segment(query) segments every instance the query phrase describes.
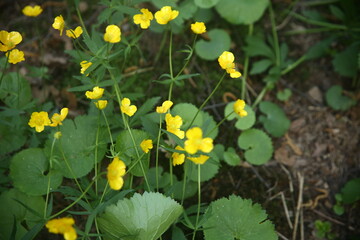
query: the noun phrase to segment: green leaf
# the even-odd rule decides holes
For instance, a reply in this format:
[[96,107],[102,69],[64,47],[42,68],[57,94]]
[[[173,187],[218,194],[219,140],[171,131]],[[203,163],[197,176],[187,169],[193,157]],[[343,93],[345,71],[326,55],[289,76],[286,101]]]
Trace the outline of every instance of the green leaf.
[[236,152],[234,148],[230,147],[229,147],[225,153],[224,151],[223,157],[225,162],[231,166],[236,166],[240,164],[241,160],[239,156]]
[[248,25],[253,23],[260,19],[263,14],[269,3],[269,0],[236,0],[238,1],[230,0],[222,0],[216,5],[216,9],[220,15],[224,18],[229,22],[233,24],[244,24]]
[[273,62],[275,62],[275,55],[272,49],[268,46],[263,38],[253,35],[255,36],[248,36],[246,39],[246,45],[244,48],[245,51],[247,55],[251,56],[249,57],[259,56],[263,56],[268,58]]
[[22,115],[18,114],[14,116],[8,117],[3,116],[0,112],[0,119],[1,117],[0,124],[0,156],[13,151],[20,149],[25,143],[27,138],[27,134],[25,134],[26,129],[28,126],[26,123],[27,119]]
[[277,105],[271,102],[265,101],[264,101],[259,104],[259,108],[262,113],[266,116],[262,115],[259,117],[259,121],[263,124],[264,128],[273,136],[276,137],[280,137],[284,135],[290,126],[290,121],[286,116],[283,110]]
[[258,74],[262,73],[268,69],[273,63],[274,62],[269,59],[263,59],[253,63],[250,73],[251,75]]
[[159,102],[160,98],[161,97],[153,97],[151,98],[146,100],[136,112],[134,116],[131,118],[130,119],[131,122],[135,122],[136,121],[143,116],[152,110],[153,110],[154,106]]
[[[191,122],[195,116],[198,111],[198,109],[195,105],[188,103],[179,103],[174,106],[171,111],[172,116],[174,116],[179,115],[182,119],[183,120],[183,124],[180,129],[187,129],[192,126],[189,126]],[[203,122],[203,114],[200,112],[196,117],[195,121],[193,122],[193,126],[198,126],[202,126]]]
[[269,161],[273,153],[273,149],[272,142],[268,135],[264,132],[260,130],[256,129],[249,129],[241,133],[238,139],[238,145],[241,149],[245,150],[245,154],[244,154],[246,161],[252,164],[259,165],[263,164]]
[[14,186],[23,192],[33,196],[37,196],[42,195],[46,193],[48,189],[49,179],[50,177],[50,188],[55,189],[61,184],[62,180],[62,176],[60,172],[54,169],[50,170],[49,167],[49,159],[45,157],[43,150],[38,148],[32,148],[21,151],[12,158],[10,165],[10,177],[12,178]]
[[[212,178],[218,173],[219,167],[219,160],[212,157],[210,157],[205,163],[200,166],[201,170],[200,177],[200,181],[203,182],[208,180]],[[185,163],[187,168],[188,174],[189,179],[195,182],[199,181],[198,180],[198,165],[194,163],[190,160],[186,159]]]
[[[236,118],[237,120],[235,124],[235,127],[240,130],[245,130],[250,128],[255,124],[256,118],[255,112],[252,109],[249,105],[245,105],[245,108],[243,108],[247,111],[248,115],[244,117],[241,117],[235,113],[232,114],[226,119],[230,121]],[[234,102],[231,102],[227,104],[224,111],[224,115],[227,116],[234,110],[233,108]]]
[[105,234],[105,239],[142,240],[156,240],[170,227],[183,212],[183,207],[170,198],[158,193],[151,192],[151,193],[146,192],[142,195],[135,193],[133,197],[129,199],[125,199],[118,201],[116,205],[112,205],[106,208],[105,213],[98,218],[99,227],[101,232]]
[[357,64],[358,56],[360,49],[360,44],[353,44],[347,48],[343,51],[336,54],[332,62],[335,71],[341,75],[347,77],[356,77],[358,68]]
[[[60,170],[65,177],[70,178],[78,178],[84,176],[91,171],[94,166],[96,142],[96,137],[98,125],[96,116],[77,116],[74,120],[66,119],[61,127],[62,136],[59,141],[55,146],[56,150],[54,153],[57,156],[56,161],[56,168]],[[106,151],[108,135],[105,129],[101,126],[99,133],[97,151],[97,162],[102,159]],[[48,152],[50,152],[50,144],[48,144]],[[60,152],[64,151],[64,155]],[[69,169],[70,166],[71,172]]]
[[222,53],[224,51],[228,50],[230,47],[231,40],[229,34],[225,31],[221,29],[213,29],[207,32],[207,33],[209,37],[210,41],[200,40],[195,44],[195,51],[198,56],[203,59],[208,60],[214,60],[218,58]]
[[162,8],[164,6],[171,6],[172,8],[177,7],[177,2],[179,2],[179,0],[151,0],[154,5],[158,8]]
[[327,104],[332,108],[335,110],[340,110],[344,111],[347,110],[356,104],[356,100],[353,99],[345,95],[343,95],[343,89],[342,87],[338,85],[335,85],[328,89],[325,96]]
[[214,120],[213,116],[206,112],[202,112],[199,114],[202,114],[203,118],[203,122],[202,126],[203,134],[204,137],[209,137],[213,139],[215,139],[219,132],[216,121]]
[[[127,168],[132,167],[131,173],[136,176],[143,176],[143,172],[141,167],[141,163],[145,173],[149,167],[149,154],[142,155],[144,153],[140,146],[141,142],[146,139],[150,139],[148,133],[144,131],[136,129],[131,129],[132,138],[128,130],[121,131],[117,138],[115,150],[120,153],[119,158],[126,164]],[[138,157],[143,156],[137,163]],[[132,166],[133,164],[137,164],[133,167]],[[133,143],[132,136],[134,140]]]
[[193,0],[186,0],[182,2],[181,2],[178,9],[179,13],[179,16],[177,16],[187,20],[188,19],[192,18],[195,14],[198,9],[198,8],[195,4]]
[[338,19],[342,21],[345,21],[346,17],[344,12],[338,7],[334,5],[330,5],[329,8],[332,14],[333,15]]
[[[174,179],[173,185],[171,187],[170,185],[164,188],[165,193],[167,196],[171,196],[173,199],[180,200],[182,199],[183,191],[183,180],[181,181],[176,180],[178,179]],[[192,181],[187,181],[185,184],[185,188],[184,199],[190,198],[196,194],[198,189],[197,180],[196,182]]]
[[205,214],[208,220],[203,224],[204,230],[205,240],[228,240],[232,239],[251,240],[277,240],[278,238],[273,224],[269,221],[266,213],[259,204],[253,204],[251,200],[247,199],[243,199],[237,196],[231,195],[229,199],[225,198],[220,199],[211,203]]
[[281,101],[286,101],[291,97],[292,93],[292,91],[288,88],[286,88],[286,89],[278,91],[276,97],[277,95],[277,99]]
[[348,204],[350,204],[360,200],[360,178],[356,178],[347,182],[343,188],[341,190],[342,197],[343,203]]
[[207,23],[211,21],[213,19],[214,15],[213,11],[210,9],[198,8],[196,13],[195,13],[193,18],[194,20],[194,21]]
[[194,0],[195,3],[198,7],[203,8],[210,8],[216,5],[220,0]]
[[[170,175],[168,172],[163,172],[163,168],[162,167],[158,167],[158,186],[159,188],[163,188],[169,185],[171,180]],[[147,178],[150,186],[154,189],[156,188],[156,169],[154,166],[147,171]],[[173,176],[174,178],[176,177],[174,176]]]

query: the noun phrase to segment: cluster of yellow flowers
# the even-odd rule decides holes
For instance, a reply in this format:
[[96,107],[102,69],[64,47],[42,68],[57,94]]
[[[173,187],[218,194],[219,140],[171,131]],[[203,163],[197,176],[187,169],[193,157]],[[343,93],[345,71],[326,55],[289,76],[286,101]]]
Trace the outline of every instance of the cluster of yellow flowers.
[[[104,92],[104,88],[101,88],[97,86],[95,86],[92,91],[86,91],[85,96],[90,99],[95,100],[102,98]],[[104,110],[102,109],[106,108],[108,101],[106,100],[99,100],[95,102],[94,101],[95,106],[100,110]]]
[[24,52],[14,48],[22,41],[22,37],[20,33],[15,31],[10,32],[4,31],[6,30],[1,30],[0,33],[0,51],[5,52],[7,52],[5,54],[7,58],[9,63],[16,64],[20,62],[25,60],[24,56]]
[[[60,36],[62,36],[63,31],[65,27],[65,22],[62,16],[63,15],[58,15],[60,16],[55,17],[54,21],[52,25],[53,28],[59,30],[60,32]],[[67,36],[75,39],[79,37],[80,37],[83,32],[83,30],[81,26],[79,26],[74,29],[75,30],[70,29],[66,30],[66,34]]]
[[62,124],[68,113],[68,108],[62,108],[60,112],[60,114],[56,113],[54,113],[50,121],[48,114],[48,113],[44,111],[38,112],[33,112],[28,123],[29,127],[35,128],[36,132],[41,132],[44,130],[45,126],[55,127]]
[[49,220],[46,224],[47,229],[48,227],[49,232],[57,234],[63,234],[65,240],[76,240],[77,236],[77,234],[75,229],[73,226],[75,223],[74,219],[70,217],[66,217],[62,218]]

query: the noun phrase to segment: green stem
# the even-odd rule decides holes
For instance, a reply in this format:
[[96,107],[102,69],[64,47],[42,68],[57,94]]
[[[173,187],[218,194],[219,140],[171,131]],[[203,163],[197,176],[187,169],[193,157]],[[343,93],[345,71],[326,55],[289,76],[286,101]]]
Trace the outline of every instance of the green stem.
[[170,29],[170,33],[169,48],[169,64],[171,80],[172,80],[170,84],[168,99],[169,100],[171,100],[172,94],[173,85],[174,81],[173,73],[172,62],[172,32]]
[[301,56],[297,61],[296,61],[290,65],[285,69],[281,71],[281,75],[284,75],[291,71],[303,62],[306,61],[307,57],[306,59],[306,55]]
[[210,132],[209,130],[209,134],[208,132],[205,137],[210,135],[213,131],[219,127],[228,117],[234,113],[236,112],[233,111],[231,112],[227,115],[214,127],[213,128]]
[[76,11],[81,25],[85,34],[89,37],[90,37],[87,31],[86,27],[84,23],[80,12],[78,6],[76,6]]
[[[245,99],[246,88],[246,84],[248,72],[249,64],[249,56],[247,53],[245,58],[244,65],[244,70],[243,75],[241,79],[242,80],[241,95],[241,99]],[[253,32],[253,24],[250,24],[249,27],[248,36],[252,36]]]
[[337,29],[333,29],[325,27],[321,28],[314,28],[302,30],[294,30],[288,31],[283,34],[288,35],[305,34],[318,33],[323,32],[338,31]]
[[201,173],[200,168],[201,164],[198,164],[198,201],[197,212],[195,226],[195,230],[194,230],[192,239],[194,240],[196,235],[196,232],[198,228],[198,223],[200,211],[201,199],[201,184],[200,179]]
[[280,60],[281,62],[280,55],[280,50],[278,38],[276,27],[276,25],[274,13],[271,2],[270,0],[269,6],[269,10],[271,23],[272,29],[272,33],[275,51],[276,62],[276,66],[280,66]]
[[[98,153],[98,143],[99,139],[100,125],[100,110],[98,114],[97,129],[95,145],[94,164],[95,180],[96,178],[97,179],[98,169],[97,163]],[[97,180],[95,182],[95,194],[98,195],[98,185]]]
[[159,120],[160,118],[159,123],[159,130],[157,139],[156,152],[156,161],[155,165],[156,164],[155,168],[156,174],[156,190],[159,191],[159,186],[158,188],[159,182],[159,176],[158,167],[159,151],[159,147],[161,135],[162,123],[161,115],[160,113]]
[[105,113],[102,109],[101,111],[104,117],[104,119],[106,123],[107,129],[109,134],[110,142],[111,140],[111,145],[114,146],[113,140],[109,124]]
[[8,56],[7,54],[6,59],[3,70],[2,69],[2,74],[0,80],[0,88],[2,84],[2,80],[5,74],[6,68],[7,66],[10,53],[8,51]]
[[182,68],[175,77],[175,79],[181,75],[181,74],[185,69],[190,61],[192,54],[193,56],[193,51],[195,43],[197,38],[197,33],[194,38],[193,43],[191,47],[191,52],[187,58],[185,63]]
[[188,127],[188,129],[191,127],[194,122],[196,118],[199,113],[211,98],[217,90],[225,77],[227,73],[226,70],[224,73],[217,84],[213,90],[207,98],[199,108],[197,112],[194,117],[190,123]]
[[314,0],[310,1],[302,2],[302,5],[307,6],[311,6],[326,5],[338,2],[341,0]]
[[320,21],[309,19],[299,14],[292,12],[290,14],[297,19],[302,21],[313,25],[325,27],[340,30],[347,30],[348,28],[344,25],[333,24],[321,21]]
[[257,97],[255,101],[252,106],[253,109],[259,104],[265,95],[266,91],[268,90],[266,86],[265,86]]
[[47,212],[47,208],[50,191],[51,179],[52,162],[53,152],[56,140],[58,139],[54,138],[52,142],[50,154],[49,161],[49,170],[48,177],[49,175],[48,182],[47,191],[46,195],[44,211],[44,218],[46,218]]
[[187,180],[186,182],[187,174],[187,165],[188,164],[184,163],[184,176],[183,181],[182,192],[181,205],[183,205],[184,199],[186,188],[186,184]]

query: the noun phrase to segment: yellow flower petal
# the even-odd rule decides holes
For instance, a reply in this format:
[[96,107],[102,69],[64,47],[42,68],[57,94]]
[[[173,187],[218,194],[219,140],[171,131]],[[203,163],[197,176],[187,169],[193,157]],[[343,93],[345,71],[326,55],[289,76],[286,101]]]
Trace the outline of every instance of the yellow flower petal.
[[16,64],[20,62],[25,61],[24,54],[24,52],[17,49],[15,49],[11,50],[12,51],[6,53],[6,55],[8,58],[8,62],[14,64]]
[[206,32],[206,27],[204,23],[202,22],[196,22],[193,24],[191,24],[191,30],[196,34],[202,34]]
[[148,153],[150,150],[151,149],[153,148],[153,143],[151,139],[146,139],[142,141],[140,145],[141,149],[146,153]]
[[130,99],[126,98],[124,98],[121,102],[120,110],[127,115],[131,117],[132,116],[134,115],[137,110],[137,107],[134,105],[130,105],[131,103]]
[[73,31],[72,29],[68,30],[66,30],[66,34],[67,36],[75,39],[79,37],[83,32],[82,28],[83,27],[80,26],[76,27]]
[[183,122],[181,117],[177,115],[174,117],[169,113],[168,112],[165,116],[166,125],[167,127],[167,131],[170,132],[174,134],[181,139],[183,139],[185,134],[184,131],[180,130],[180,128],[183,123]]
[[32,6],[29,5],[25,7],[22,10],[23,14],[30,17],[36,17],[42,13],[43,9],[42,10],[41,6],[38,5]]
[[60,32],[60,36],[62,36],[62,33],[65,26],[65,22],[62,16],[63,15],[58,15],[60,16],[55,17],[54,22],[52,25],[53,28],[59,30]]
[[240,117],[244,117],[247,116],[248,113],[244,110],[245,106],[245,101],[240,99],[238,99],[234,104],[233,108],[235,113],[239,115]]
[[170,109],[173,104],[173,102],[169,100],[167,100],[163,102],[162,105],[163,106],[159,106],[156,108],[156,112],[159,113],[165,113]]
[[59,125],[62,125],[62,122],[66,117],[68,113],[68,108],[63,108],[60,112],[60,114],[56,113],[54,113],[51,119],[52,123],[50,125],[51,127],[55,127]]
[[173,20],[179,15],[179,11],[173,10],[172,9],[170,6],[165,6],[160,9],[160,10],[155,13],[155,18],[158,24],[164,25],[168,23],[169,21]]
[[9,32],[3,30],[1,31],[0,32],[0,51],[1,51],[5,52],[12,49],[16,47],[16,45],[20,43],[22,41],[22,37],[20,33],[15,31]]
[[153,20],[153,15],[148,9],[142,8],[140,11],[143,13],[141,14],[137,14],[133,16],[134,23],[140,25],[141,28],[143,29],[147,29],[150,25],[150,21]]
[[97,86],[93,88],[93,91],[85,91],[87,92],[85,94],[87,98],[92,99],[97,99],[101,98],[104,92],[104,88],[101,88]]
[[233,69],[235,66],[234,61],[235,59],[233,53],[226,51],[225,51],[219,56],[218,60],[219,64],[220,65],[222,69]]
[[113,43],[117,43],[120,42],[121,38],[121,31],[119,27],[115,25],[109,25],[108,27],[107,25],[104,36],[104,40],[107,42]]
[[122,177],[125,175],[126,171],[126,166],[124,162],[122,161],[117,157],[115,157],[112,162],[108,165],[107,170],[107,178],[111,189],[116,190],[120,190],[122,187],[124,182]]
[[185,147],[185,151],[189,153],[190,154],[194,154],[199,150],[204,151],[202,152],[208,153],[212,151],[213,147],[213,139],[209,138],[202,138],[202,129],[198,127],[193,127],[195,128],[189,129],[186,133],[186,137],[189,139],[184,142]]
[[94,102],[94,103],[96,107],[100,110],[104,110],[102,109],[106,108],[108,101],[106,100],[100,100],[96,102]]
[[[81,69],[80,72],[82,74],[84,74],[87,69],[92,65],[92,62],[90,62],[83,60],[85,61],[80,62]],[[90,74],[85,75],[87,76]]]
[[41,112],[33,112],[29,121],[28,124],[30,127],[35,128],[35,129],[37,132],[41,132],[43,131],[45,126],[49,126],[51,122],[48,116],[48,113],[43,111]]
[[210,157],[205,155],[201,155],[198,157],[188,157],[188,159],[192,161],[196,164],[204,164],[209,158]]
[[50,233],[61,234],[63,234],[65,240],[76,240],[77,236],[75,228],[73,226],[75,223],[74,219],[69,217],[66,217],[62,218],[49,220],[46,224],[46,228],[47,227]]
[[[184,163],[185,159],[185,154],[180,153],[176,152],[175,151],[172,155],[172,160],[173,166],[180,165]],[[184,149],[182,147],[178,146],[175,149],[177,150],[184,151]]]

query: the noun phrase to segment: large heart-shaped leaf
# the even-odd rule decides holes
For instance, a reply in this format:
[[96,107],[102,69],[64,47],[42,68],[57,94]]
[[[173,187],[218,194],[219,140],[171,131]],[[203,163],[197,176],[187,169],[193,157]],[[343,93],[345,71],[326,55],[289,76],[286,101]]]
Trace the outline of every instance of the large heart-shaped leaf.
[[207,220],[204,224],[204,228],[205,240],[228,240],[232,239],[251,240],[277,240],[278,238],[273,225],[267,218],[268,218],[266,213],[259,204],[253,204],[251,200],[245,199],[233,195],[228,198],[223,198],[211,203],[205,214]]
[[50,181],[50,188],[55,189],[61,184],[62,180],[62,174],[58,171],[53,169],[49,171],[49,159],[45,157],[43,150],[38,148],[31,148],[22,151],[15,155],[12,159],[10,165],[10,176],[13,181],[14,186],[23,192],[33,196],[37,196],[42,195],[47,193],[48,187]]
[[208,60],[214,60],[218,58],[221,54],[224,51],[228,50],[230,47],[231,40],[227,32],[221,29],[213,29],[208,32],[209,40],[210,41],[200,40],[195,44],[195,50],[197,55],[203,59]]
[[228,21],[233,24],[251,24],[255,22],[260,19],[268,5],[270,0],[235,0],[237,1],[231,0],[222,0],[216,5],[216,9],[220,15]]
[[266,116],[262,115],[259,117],[259,121],[263,124],[265,128],[272,136],[276,137],[280,137],[284,135],[290,126],[290,121],[286,116],[283,110],[277,105],[271,102],[265,101],[264,101],[260,103],[259,108],[261,112],[265,114],[265,115]]
[[327,90],[326,95],[326,101],[329,106],[335,110],[342,110],[344,111],[348,109],[356,104],[356,101],[353,99],[345,95],[343,95],[343,89],[342,87],[338,85],[334,85],[334,86]]
[[140,240],[154,240],[159,238],[176,220],[183,212],[183,207],[170,198],[158,193],[151,192],[151,193],[146,192],[142,195],[137,193],[130,199],[124,199],[117,202],[117,203],[106,208],[105,213],[98,218],[99,228],[105,235],[105,239]]
[[245,160],[252,164],[259,165],[263,164],[270,160],[273,153],[273,149],[272,142],[268,135],[262,131],[257,129],[248,129],[241,134],[238,139],[238,143],[239,147],[245,150]]

